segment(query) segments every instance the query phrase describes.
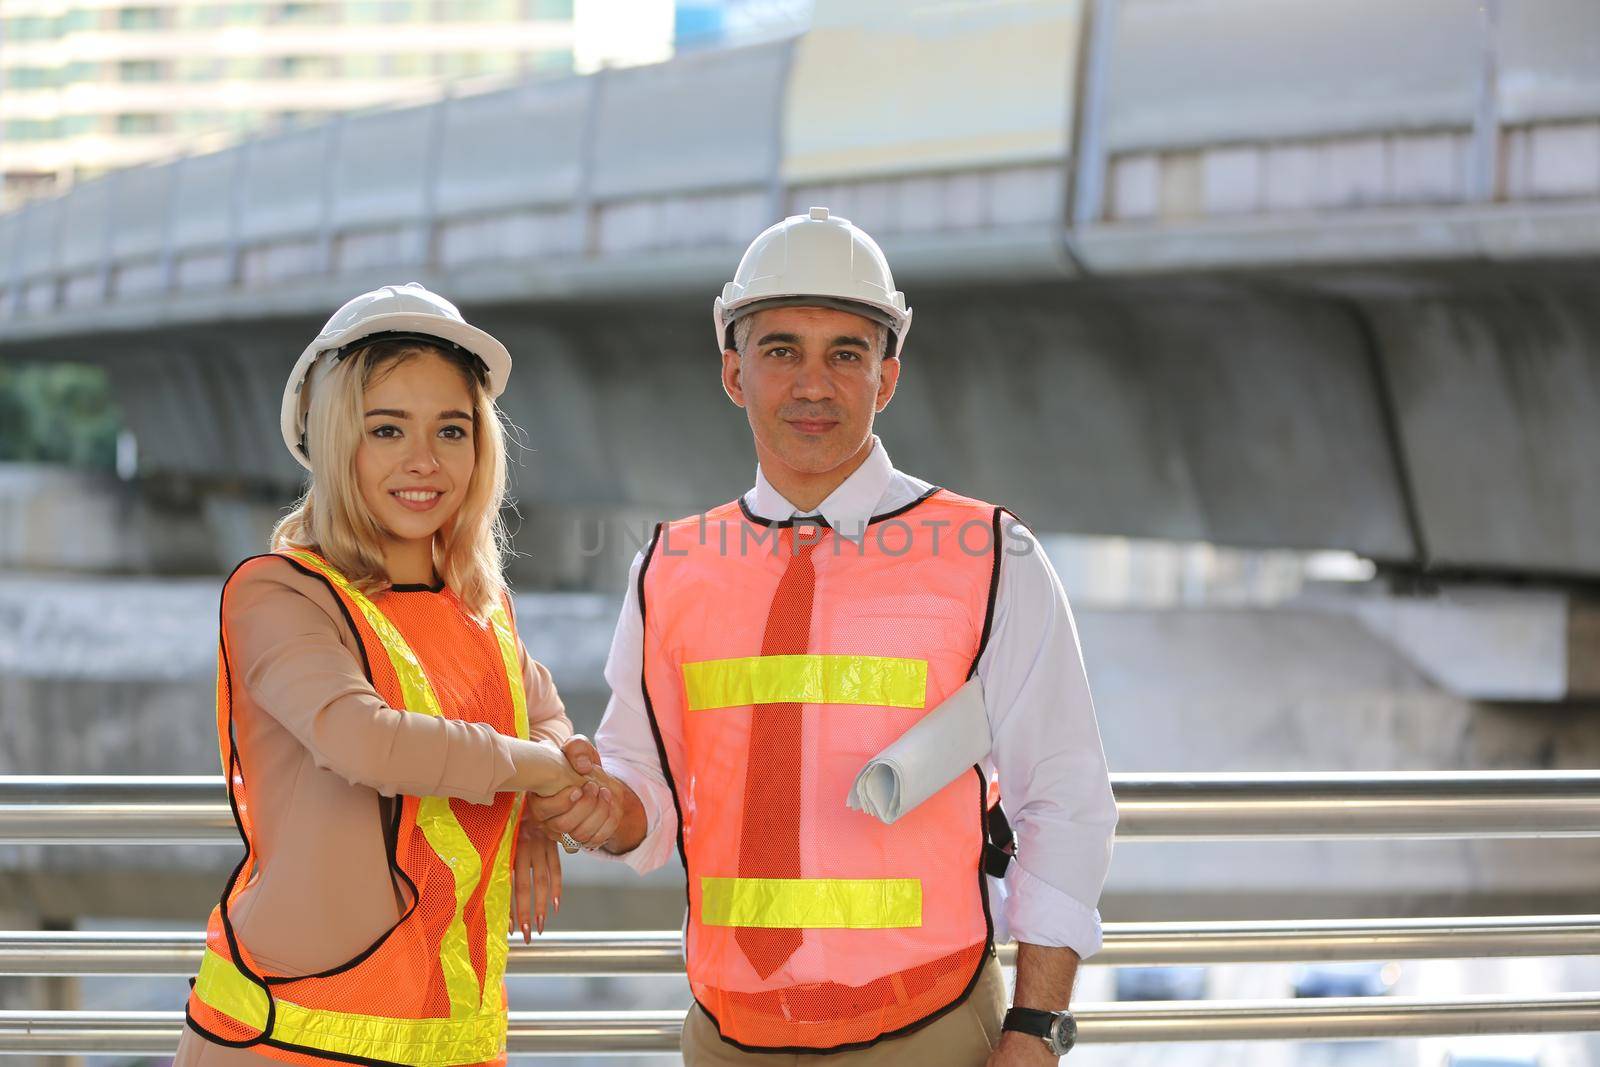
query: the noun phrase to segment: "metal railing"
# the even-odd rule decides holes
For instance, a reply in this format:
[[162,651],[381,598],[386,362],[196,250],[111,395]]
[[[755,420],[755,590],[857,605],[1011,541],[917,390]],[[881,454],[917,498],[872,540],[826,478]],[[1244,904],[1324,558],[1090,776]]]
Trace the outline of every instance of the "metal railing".
[[[1089,1005],[1073,1007],[1082,1044],[1259,1040],[1340,1040],[1442,1036],[1466,1033],[1558,1033],[1600,1029],[1600,995],[1566,994],[1533,999],[1483,995],[1441,1000],[1402,997],[1330,999],[1312,1005],[1304,1001],[1156,1002],[1138,1006]],[[182,1012],[0,1012],[0,1054],[171,1054],[183,1026]],[[524,1055],[617,1054],[677,1051],[683,1016],[682,1010],[589,1012],[510,1012],[508,1051]]]
[[[1476,772],[1455,773],[1190,775],[1114,775],[1121,837],[1141,840],[1408,837],[1600,837],[1600,772]],[[1105,924],[1105,946],[1090,965],[1143,965],[1600,954],[1600,914],[1453,918]],[[1083,1043],[1390,1038],[1492,1033],[1532,1034],[1600,1030],[1600,991],[1528,998],[1497,995],[1427,998],[1166,1002],[1133,1006],[1088,1004],[1075,1007]],[[0,843],[237,842],[219,778],[0,777]],[[197,968],[204,941],[199,932],[163,933],[0,932],[0,975],[190,975]],[[0,1012],[0,1054],[143,1054],[171,1052],[182,1028],[182,1012]],[[510,1052],[543,1055],[664,1052],[676,1050],[682,1012],[676,1011],[511,1012]],[[683,962],[676,930],[608,933],[550,933],[531,946],[511,940],[508,969],[513,976],[680,974]],[[1001,946],[1002,962],[1011,962],[1015,946]]]
[[[1104,946],[1087,964],[1095,966],[1148,966],[1240,963],[1581,955],[1600,954],[1600,914],[1405,919],[1104,923]],[[194,975],[204,948],[204,933],[22,931],[0,933],[0,974],[18,976]],[[682,973],[681,933],[674,931],[548,932],[527,946],[514,935],[509,940],[508,973],[515,976],[625,976]],[[999,945],[1000,963],[1014,964],[1015,945]]]
[[[1263,774],[1120,774],[1111,776],[1119,811],[1118,838],[1145,840],[1197,840],[1398,837],[1600,837],[1600,771],[1536,772],[1462,772]],[[0,843],[239,843],[219,777],[0,776]]]

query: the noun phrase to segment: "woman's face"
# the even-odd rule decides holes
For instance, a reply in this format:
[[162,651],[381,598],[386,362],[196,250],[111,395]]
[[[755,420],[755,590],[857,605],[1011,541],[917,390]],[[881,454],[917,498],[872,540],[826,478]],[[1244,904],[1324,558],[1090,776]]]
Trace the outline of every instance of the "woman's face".
[[456,514],[464,498],[475,466],[473,400],[462,370],[431,351],[381,369],[363,392],[363,434],[355,459],[358,486],[364,502],[379,524],[397,541],[430,540]]

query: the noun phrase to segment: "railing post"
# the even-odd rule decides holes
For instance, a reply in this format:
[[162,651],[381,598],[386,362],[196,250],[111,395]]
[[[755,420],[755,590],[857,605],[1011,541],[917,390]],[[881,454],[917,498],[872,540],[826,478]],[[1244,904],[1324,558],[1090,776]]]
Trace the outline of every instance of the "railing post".
[[159,290],[166,295],[177,291],[177,271],[176,228],[180,209],[183,172],[190,158],[187,150],[170,164],[170,183],[162,229],[161,249],[159,254],[160,272]]
[[790,39],[784,48],[772,127],[771,166],[767,193],[769,201],[768,222],[776,222],[787,216],[786,185],[783,173],[785,121],[788,84],[800,38],[796,37]]
[[51,258],[49,276],[51,280],[50,289],[50,310],[54,312],[63,310],[65,302],[65,277],[63,269],[62,242],[68,227],[71,199],[70,194],[58,198],[59,208],[56,214],[55,227],[50,239]]
[[228,288],[239,288],[243,282],[244,241],[242,232],[251,157],[256,150],[257,138],[252,136],[238,143],[231,189],[228,234],[226,240],[226,254],[228,262]]
[[14,320],[21,317],[23,309],[23,281],[25,277],[23,248],[29,233],[33,216],[36,212],[34,199],[24,202],[18,212],[16,224],[17,242],[10,266],[7,299],[7,317]]
[[594,190],[594,173],[596,169],[596,142],[604,91],[610,68],[603,64],[586,79],[590,86],[580,143],[579,172],[574,207],[580,229],[580,255],[587,257],[595,253],[598,235],[598,221]]
[[456,82],[446,82],[443,94],[432,106],[426,138],[426,147],[423,159],[424,172],[422,194],[423,198],[420,223],[422,236],[421,258],[424,269],[438,269],[440,250],[438,210],[444,138],[450,107],[456,95]]
[[1483,35],[1478,99],[1474,117],[1468,179],[1468,200],[1488,203],[1498,197],[1500,182],[1499,55],[1502,9],[1501,0],[1481,0]]
[[1107,163],[1104,139],[1104,115],[1118,12],[1118,0],[1081,0],[1082,20],[1073,106],[1073,134],[1069,148],[1072,166],[1066,215],[1067,225],[1074,229],[1097,222],[1102,216]]
[[333,275],[335,266],[334,209],[337,184],[337,169],[343,131],[347,120],[347,112],[338,112],[324,125],[321,194],[318,242],[318,256],[324,274]]
[[98,273],[98,284],[101,300],[109,304],[113,296],[113,258],[117,217],[118,191],[123,179],[124,171],[119,169],[107,174],[106,215]]

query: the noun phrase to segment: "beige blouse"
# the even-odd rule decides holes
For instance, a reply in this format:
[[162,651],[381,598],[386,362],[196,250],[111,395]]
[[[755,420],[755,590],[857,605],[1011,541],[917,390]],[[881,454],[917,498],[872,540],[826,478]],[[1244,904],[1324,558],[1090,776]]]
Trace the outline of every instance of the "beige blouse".
[[[406,905],[389,872],[384,834],[394,795],[443,795],[485,804],[515,780],[534,743],[501,734],[486,724],[409,713],[388,707],[363,674],[358,642],[326,584],[277,559],[237,574],[227,588],[222,615],[234,687],[237,742],[253,810],[258,869],[229,912],[236,932],[245,947],[265,966],[285,974],[312,973],[339,965],[366,948],[398,919]],[[518,642],[532,739],[563,741],[573,732],[547,668],[529,658]],[[174,1067],[258,1067],[269,1059],[251,1051],[212,1044],[185,1026]],[[388,598],[447,595],[437,589],[405,585],[372,598],[380,610]]]

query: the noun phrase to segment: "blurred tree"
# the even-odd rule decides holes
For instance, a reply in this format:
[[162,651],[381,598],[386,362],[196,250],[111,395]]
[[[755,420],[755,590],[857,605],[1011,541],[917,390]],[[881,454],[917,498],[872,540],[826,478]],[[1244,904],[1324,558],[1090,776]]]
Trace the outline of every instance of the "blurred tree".
[[122,425],[121,414],[113,399],[106,374],[101,367],[72,363],[0,364],[0,461],[54,462],[76,466],[115,469],[117,435]]

